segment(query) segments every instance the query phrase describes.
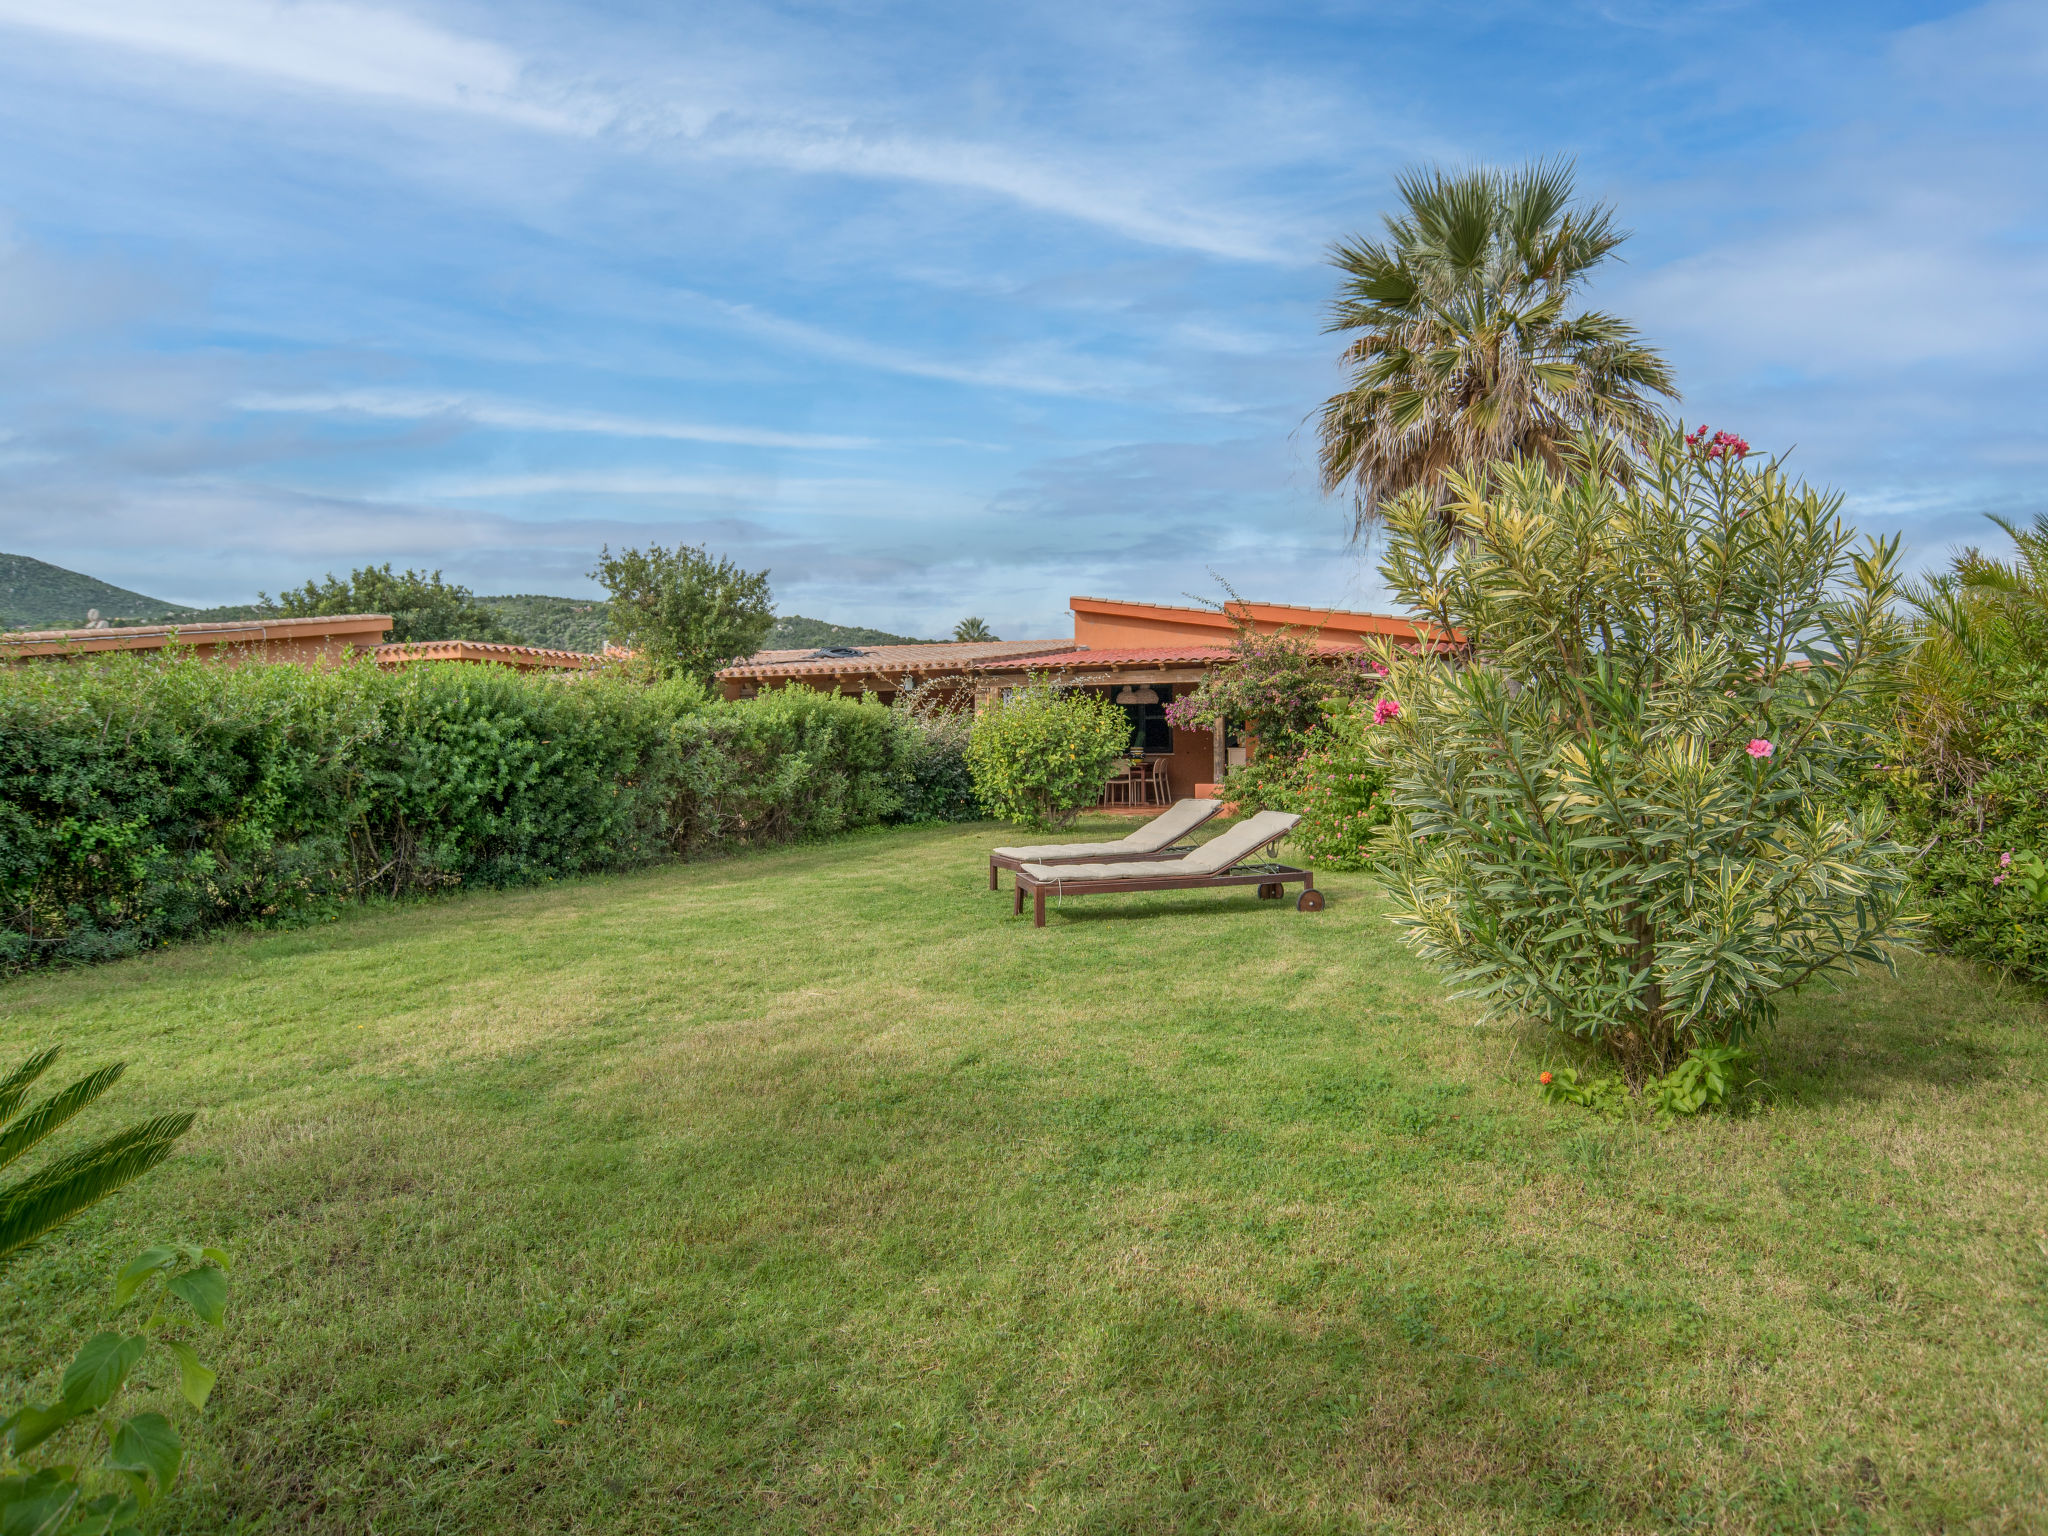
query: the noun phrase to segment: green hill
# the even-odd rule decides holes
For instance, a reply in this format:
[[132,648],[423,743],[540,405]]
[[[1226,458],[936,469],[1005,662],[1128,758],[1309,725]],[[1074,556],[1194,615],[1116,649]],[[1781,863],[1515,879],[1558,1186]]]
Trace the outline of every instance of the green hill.
[[798,616],[779,616],[763,645],[763,649],[790,649],[832,646],[859,646],[930,643],[917,638],[901,636],[871,628],[838,625]]
[[[476,598],[479,605],[490,608],[529,645],[590,652],[602,650],[607,634],[607,605],[604,601],[527,594]],[[767,649],[786,649],[919,643],[914,639],[871,628],[840,625],[794,615],[778,617],[763,646]]]
[[602,599],[575,599],[533,594],[503,596],[479,596],[475,600],[478,605],[494,612],[505,626],[526,644],[545,648],[589,652],[601,651],[606,639],[607,605]]
[[85,626],[91,609],[110,622],[158,622],[193,616],[193,609],[135,592],[26,556],[0,553],[0,629],[35,629]]

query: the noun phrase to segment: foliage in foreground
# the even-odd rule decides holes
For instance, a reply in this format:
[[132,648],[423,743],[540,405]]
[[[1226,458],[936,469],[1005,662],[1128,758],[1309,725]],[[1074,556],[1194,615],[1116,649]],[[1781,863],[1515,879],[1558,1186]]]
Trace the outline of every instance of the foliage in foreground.
[[1131,725],[1125,711],[1105,698],[1035,677],[982,709],[974,721],[967,754],[978,800],[991,815],[1034,829],[1064,826],[1100,798],[1103,787],[1131,751]]
[[1390,651],[1398,713],[1371,738],[1390,774],[1385,869],[1409,944],[1497,1014],[1531,1016],[1612,1052],[1633,1083],[1664,1072],[1691,1047],[1744,1041],[1770,1022],[1785,991],[1889,955],[1905,936],[1906,854],[1880,809],[1851,809],[1845,780],[1871,756],[1857,715],[1888,682],[1906,641],[1892,608],[1899,589],[1896,540],[1858,550],[1838,503],[1741,454],[1663,433],[1619,477],[1601,440],[1583,438],[1568,476],[1529,459],[1454,480],[1454,526],[1421,491],[1389,506],[1383,577],[1426,627],[1461,638],[1471,660]]
[[439,570],[427,574],[410,569],[396,576],[388,563],[354,570],[345,583],[329,573],[320,584],[309,580],[302,588],[284,591],[276,600],[259,593],[258,611],[296,617],[375,613],[390,614],[393,622],[388,638],[393,644],[460,639],[492,643],[512,642],[518,638],[492,609],[480,603],[467,587],[444,581]]
[[132,1334],[103,1330],[89,1337],[62,1375],[57,1398],[47,1405],[25,1404],[0,1421],[0,1531],[18,1536],[136,1536],[142,1513],[173,1485],[184,1462],[184,1439],[168,1418],[152,1410],[122,1416],[116,1400],[155,1345],[175,1361],[182,1398],[195,1410],[204,1409],[217,1377],[190,1341],[167,1334],[187,1310],[198,1322],[217,1329],[224,1323],[229,1255],[217,1247],[159,1246],[144,1251],[123,1267],[116,1279],[112,1308],[119,1314],[146,1292],[153,1300],[148,1313]]
[[1324,404],[1319,427],[1322,482],[1326,494],[1352,484],[1361,532],[1390,498],[1416,488],[1441,501],[1450,473],[1525,455],[1559,466],[1563,447],[1582,429],[1641,435],[1657,420],[1651,396],[1677,397],[1669,367],[1630,324],[1611,314],[1568,306],[1627,236],[1606,206],[1578,203],[1570,165],[1548,161],[1510,171],[1406,172],[1398,181],[1404,207],[1386,218],[1384,241],[1355,238],[1334,245],[1330,259],[1346,276],[1325,329],[1355,335],[1342,357],[1351,385]]
[[591,576],[607,589],[611,637],[619,646],[636,652],[662,675],[674,675],[706,683],[718,669],[758,651],[774,624],[767,570],[748,572],[727,557],[710,557],[702,547],[649,545],[646,549],[625,549],[615,556],[605,547]]
[[[43,1165],[34,1172],[0,1185],[0,1265],[79,1213],[104,1200],[163,1161],[193,1123],[194,1114],[185,1112],[158,1116],[109,1135]],[[60,1055],[61,1045],[33,1054],[0,1084],[0,1169],[7,1169],[101,1097],[124,1074],[125,1063],[111,1063],[27,1109],[29,1091]]]
[[916,783],[916,738],[882,705],[792,688],[729,704],[681,678],[649,685],[612,671],[566,679],[449,663],[384,672],[367,663],[326,669],[252,664],[230,669],[176,655],[125,656],[0,671],[0,966],[110,958],[225,924],[300,923],[367,895],[404,896],[459,885],[503,886],[834,833],[898,817]]

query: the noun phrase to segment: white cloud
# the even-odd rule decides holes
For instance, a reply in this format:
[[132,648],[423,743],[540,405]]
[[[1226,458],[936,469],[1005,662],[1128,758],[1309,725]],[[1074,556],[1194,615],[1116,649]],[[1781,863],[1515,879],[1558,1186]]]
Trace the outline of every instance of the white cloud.
[[853,450],[875,446],[875,439],[855,436],[798,433],[527,406],[461,395],[370,389],[356,389],[298,394],[257,393],[244,396],[234,403],[244,411],[367,417],[406,420],[450,420],[504,430],[583,434],[639,439],[661,439],[745,446],[817,450]]

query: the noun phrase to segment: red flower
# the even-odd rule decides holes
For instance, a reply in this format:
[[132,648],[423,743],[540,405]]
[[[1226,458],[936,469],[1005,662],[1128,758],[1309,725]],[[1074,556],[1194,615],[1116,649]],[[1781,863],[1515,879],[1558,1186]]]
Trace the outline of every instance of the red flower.
[[1552,1073],[1545,1071],[1539,1074],[1539,1083],[1548,1086],[1552,1081]]

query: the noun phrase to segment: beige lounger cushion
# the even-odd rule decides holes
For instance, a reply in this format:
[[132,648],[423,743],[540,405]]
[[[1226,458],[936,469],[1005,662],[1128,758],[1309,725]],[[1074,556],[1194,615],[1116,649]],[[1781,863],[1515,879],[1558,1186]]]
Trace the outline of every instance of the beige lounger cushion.
[[1078,884],[1121,879],[1154,879],[1222,874],[1269,842],[1291,830],[1301,818],[1293,813],[1261,812],[1178,860],[1051,866],[1027,862],[1021,872],[1036,883]]
[[1000,847],[994,850],[995,855],[1011,859],[1060,861],[1064,860],[1112,857],[1119,853],[1152,853],[1168,847],[1212,817],[1220,807],[1214,799],[1186,799],[1179,801],[1159,816],[1122,839],[1106,842]]

